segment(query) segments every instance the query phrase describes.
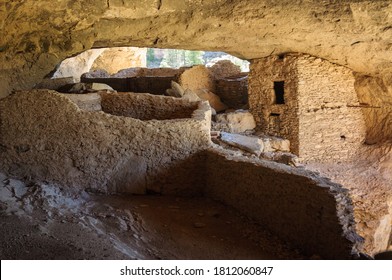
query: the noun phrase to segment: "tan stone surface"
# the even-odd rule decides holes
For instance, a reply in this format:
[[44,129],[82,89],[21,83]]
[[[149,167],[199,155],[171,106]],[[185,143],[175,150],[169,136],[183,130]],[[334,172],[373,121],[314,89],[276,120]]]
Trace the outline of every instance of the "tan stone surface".
[[209,102],[210,106],[217,112],[219,112],[227,109],[227,106],[220,100],[219,96],[218,96],[212,92],[209,91],[205,89],[195,90],[195,94],[201,99]]
[[82,74],[89,72],[94,62],[106,49],[91,49],[93,50],[88,50],[77,55],[73,57],[67,58],[61,62],[56,71],[53,75],[53,78],[73,77],[78,83]]
[[1,10],[2,35],[0,39],[1,91],[0,96],[4,96],[14,89],[26,89],[38,82],[59,63],[66,58],[77,54],[92,47],[118,47],[131,46],[212,50],[220,50],[249,59],[287,52],[300,52],[312,54],[349,67],[355,71],[370,74],[388,74],[391,70],[391,51],[389,46],[391,35],[391,4],[389,0],[369,1],[358,1],[354,0],[326,2],[302,0],[293,2],[286,0],[273,1],[243,0],[226,1],[222,0],[192,1],[159,1],[155,0],[125,1],[112,0],[106,1],[72,1],[68,0],[56,1],[5,1]]
[[[116,116],[101,112],[91,112],[81,111],[67,96],[52,91],[37,90],[29,92],[19,92],[0,101],[0,169],[21,177],[33,177],[39,180],[57,182],[68,187],[89,188],[97,191],[110,192],[120,191],[127,192],[143,192],[147,189],[165,193],[196,193],[201,190],[197,186],[202,186],[201,182],[195,183],[202,177],[194,175],[201,171],[194,159],[197,152],[206,149],[210,144],[210,127],[208,109],[200,102],[200,109],[192,113],[192,118],[171,120],[157,120],[143,121],[133,118]],[[169,171],[184,161],[188,171],[181,167],[176,167],[176,172]],[[157,101],[167,100],[169,104],[173,102],[171,98],[160,97]],[[142,172],[135,172],[135,165],[139,165]],[[175,99],[176,102],[186,102],[180,99]],[[25,108],[22,112],[15,108]]]
[[233,63],[229,60],[222,60],[220,61],[219,61],[209,68],[214,79],[220,79],[232,76],[235,76],[241,73],[241,68]]
[[350,190],[350,195],[353,202],[356,225],[356,231],[365,238],[364,251],[371,255],[389,249],[392,232],[392,190],[391,177],[392,155],[390,143],[373,145],[369,146],[364,145],[355,156],[350,163],[313,163],[306,166],[306,168],[320,172],[321,175],[329,177],[333,181],[341,184],[346,188]]
[[216,121],[216,128],[219,128],[219,130],[232,133],[239,133],[254,129],[256,127],[256,123],[252,114],[247,111],[239,110],[238,111],[227,113],[218,114],[215,119]]
[[102,93],[102,107],[103,111],[112,115],[129,117],[142,120],[161,120],[182,119],[191,118],[193,113],[198,107],[198,103],[194,102],[189,102],[183,99],[170,97],[158,96],[149,94],[137,93],[121,93]]
[[366,126],[366,143],[371,144],[380,143],[386,141],[391,140],[392,122],[391,116],[392,104],[392,80],[388,78],[373,77],[356,74],[355,88],[360,102],[360,107],[364,115]]
[[101,103],[101,98],[100,94],[96,93],[90,93],[86,94],[66,94],[65,96],[70,99],[81,109],[87,111],[100,111],[102,110]]
[[209,69],[202,65],[198,65],[196,66],[195,66],[190,69],[184,71],[181,75],[179,79],[179,84],[185,89],[189,89],[196,92],[196,91],[201,90],[207,90],[213,92],[215,88],[214,85],[214,80]]
[[352,213],[350,209],[351,202],[346,190],[324,178],[319,177],[314,173],[280,164],[242,157],[232,156],[228,153],[216,149],[208,151],[207,164],[208,173],[206,194],[236,208],[246,215],[264,225],[276,235],[295,244],[307,253],[319,252],[324,258],[337,259],[349,258],[352,249],[357,247],[360,243],[360,239],[355,233]]
[[98,69],[102,69],[106,70],[110,74],[114,74],[123,69],[134,67],[146,67],[147,62],[146,60],[147,48],[123,47],[115,47],[113,48],[106,48],[95,60],[91,68],[93,70]]
[[[251,112],[255,115],[256,120],[261,130],[267,134],[279,136],[289,139],[291,144],[291,151],[299,156],[303,161],[331,161],[348,160],[354,155],[365,140],[366,131],[364,119],[357,95],[354,88],[354,77],[351,71],[344,67],[336,65],[324,60],[306,55],[293,54],[287,55],[282,59],[278,57],[271,57],[255,61],[251,66],[251,73],[249,83],[249,99]],[[284,81],[284,104],[275,104],[274,81]]]

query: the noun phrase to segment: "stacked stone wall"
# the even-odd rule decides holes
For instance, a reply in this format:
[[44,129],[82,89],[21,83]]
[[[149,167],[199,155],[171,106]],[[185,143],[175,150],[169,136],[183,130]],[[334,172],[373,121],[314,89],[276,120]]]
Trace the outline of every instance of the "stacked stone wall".
[[[260,129],[267,134],[281,137],[289,139],[291,144],[291,152],[298,154],[299,143],[298,139],[299,131],[297,88],[298,83],[297,79],[296,56],[286,56],[282,59],[277,56],[272,56],[266,58],[254,60],[251,62],[249,78],[249,103],[250,109],[255,118],[257,124]],[[284,81],[284,104],[276,104],[274,85],[274,82]]]
[[[255,117],[258,127],[267,134],[279,136],[289,139],[291,143],[291,152],[298,154],[303,161],[334,161],[347,160],[355,154],[359,147],[364,141],[366,133],[365,123],[358,98],[354,88],[354,76],[349,69],[309,55],[290,54],[283,57],[273,56],[252,61],[249,82],[249,100],[251,112]],[[284,81],[284,104],[276,104],[274,86],[274,81]]]
[[299,120],[299,153],[300,157],[307,161],[344,161],[349,159],[354,156],[364,141],[366,136],[366,129],[363,115],[354,86],[355,79],[350,69],[334,64],[322,59],[309,56],[302,56],[297,59],[298,79],[298,96],[299,108],[298,112]]

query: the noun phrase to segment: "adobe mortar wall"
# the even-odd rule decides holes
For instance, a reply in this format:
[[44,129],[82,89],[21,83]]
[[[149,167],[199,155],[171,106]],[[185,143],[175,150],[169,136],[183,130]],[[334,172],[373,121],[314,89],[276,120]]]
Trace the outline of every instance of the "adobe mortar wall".
[[208,196],[221,201],[236,208],[247,216],[257,221],[282,239],[288,241],[310,255],[316,254],[328,259],[347,259],[352,257],[351,253],[355,253],[363,240],[355,233],[351,202],[347,190],[328,180],[308,171],[292,168],[284,165],[241,157],[234,157],[225,152],[210,148],[207,153],[207,187],[205,191]]
[[[35,90],[30,92],[19,92],[0,100],[0,168],[8,173],[27,178],[33,177],[39,180],[57,182],[68,187],[86,188],[106,192],[129,192],[144,193],[146,189],[164,193],[200,193],[204,171],[197,160],[197,153],[210,146],[210,130],[208,105],[199,102],[199,110],[194,113],[192,119],[161,120],[143,121],[127,117],[119,117],[100,112],[90,112],[82,111],[65,95],[48,90]],[[178,166],[185,161],[190,164],[173,178],[167,178],[168,171]]]
[[101,99],[102,110],[107,113],[119,116],[123,116],[130,117],[142,120],[161,120],[178,119],[191,118],[193,113],[198,107],[198,103],[191,103],[184,99],[171,97],[157,96],[145,93],[128,93],[130,92],[113,93],[107,92],[109,93],[101,93]]
[[[283,60],[276,56],[271,56],[265,58],[252,60],[250,65],[249,82],[249,91],[248,95],[250,111],[254,116],[258,127],[264,132],[268,134],[285,138],[290,140],[291,151],[298,155],[299,149],[299,141],[298,137],[299,131],[298,110],[297,89],[298,83],[296,61],[296,56],[285,56]],[[285,81],[285,104],[275,104],[274,81]],[[278,130],[270,118],[270,114],[279,114],[280,123]]]
[[330,162],[335,161],[344,161],[353,157],[365,140],[366,134],[366,129],[364,119],[357,95],[354,86],[355,79],[351,70],[345,67],[339,66],[322,59],[304,55],[297,58],[298,77],[299,127],[299,153],[301,158],[306,160]]
[[[291,152],[295,153],[304,161],[318,161],[327,162],[348,160],[353,156],[364,141],[366,133],[364,119],[354,87],[354,77],[350,69],[308,55],[290,54],[281,59],[277,55],[252,61],[249,82],[249,101],[251,112],[255,117],[258,127],[265,133],[282,137],[289,139],[291,144]],[[275,104],[273,81],[285,81],[284,94],[285,104]],[[271,116],[271,114],[279,114],[279,116]]]

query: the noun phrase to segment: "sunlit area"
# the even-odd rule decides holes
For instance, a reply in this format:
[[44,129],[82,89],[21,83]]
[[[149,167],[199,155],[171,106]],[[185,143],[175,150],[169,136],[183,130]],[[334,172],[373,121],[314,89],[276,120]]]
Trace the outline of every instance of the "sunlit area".
[[165,49],[158,49],[148,48],[147,51],[147,60],[146,58],[148,68],[157,68],[161,67],[178,68],[186,66],[200,65],[205,65],[209,68],[219,61],[224,60],[229,60],[234,64],[239,66],[242,72],[249,72],[249,62],[223,52],[194,51],[187,50]]

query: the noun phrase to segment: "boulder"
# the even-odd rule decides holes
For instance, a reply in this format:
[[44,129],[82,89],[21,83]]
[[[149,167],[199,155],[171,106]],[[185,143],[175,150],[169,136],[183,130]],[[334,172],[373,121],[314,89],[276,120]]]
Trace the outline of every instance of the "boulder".
[[216,119],[215,128],[218,130],[227,132],[232,133],[241,133],[250,130],[254,129],[256,127],[256,123],[253,116],[250,112],[243,110],[238,110],[234,112],[220,114],[216,115]]
[[220,100],[219,96],[218,96],[211,92],[205,89],[202,89],[194,91],[200,99],[204,100],[209,102],[211,107],[217,112],[219,112],[227,109],[227,106]]
[[171,81],[171,88],[166,90],[166,93],[170,96],[179,98],[183,97],[183,96],[185,92],[183,88],[177,83],[175,81]]
[[203,100],[200,97],[192,91],[188,89],[187,90],[186,89],[182,98],[187,100],[191,102],[195,102]]
[[238,75],[242,72],[240,66],[236,65],[232,62],[229,60],[221,60],[217,62],[211,67],[209,69],[212,74],[212,75],[216,80]]
[[214,84],[214,80],[209,70],[205,66],[201,65],[196,65],[198,66],[195,66],[190,69],[184,71],[180,76],[179,80],[179,84],[185,89],[189,89],[195,92],[198,90],[202,89],[213,92],[215,88]]
[[227,144],[241,149],[256,155],[256,156],[260,156],[260,155],[264,150],[264,144],[262,140],[260,138],[248,136],[244,136],[244,135],[221,132],[220,136],[222,141]]

